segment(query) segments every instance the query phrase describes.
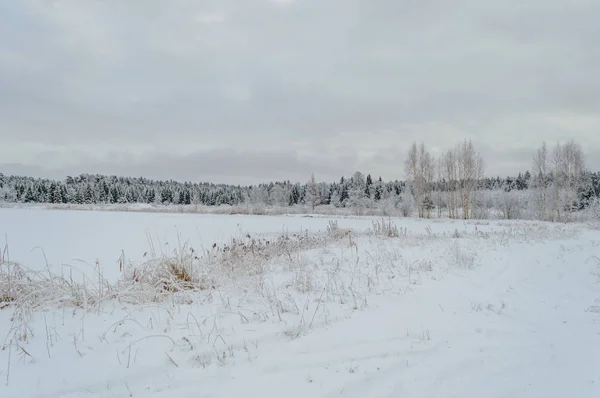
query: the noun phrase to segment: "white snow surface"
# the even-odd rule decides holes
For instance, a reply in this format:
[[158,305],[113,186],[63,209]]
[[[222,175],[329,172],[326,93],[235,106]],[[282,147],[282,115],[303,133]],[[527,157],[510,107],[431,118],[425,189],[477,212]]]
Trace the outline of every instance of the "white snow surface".
[[400,237],[375,236],[370,230],[376,218],[363,217],[248,216],[0,209],[0,235],[7,238],[9,259],[42,271],[47,263],[56,274],[66,265],[91,274],[97,260],[109,281],[120,279],[118,260],[123,251],[130,266],[143,262],[154,243],[155,251],[167,254],[185,241],[201,251],[248,236],[272,239],[285,233],[324,236],[328,222],[336,219],[340,228],[352,229],[352,234],[301,252],[284,255],[266,263],[264,274],[234,279],[229,284],[197,292],[193,303],[162,302],[135,304],[108,300],[93,308],[49,306],[31,311],[25,325],[16,322],[12,305],[0,310],[0,398],[45,397],[313,397],[600,397],[600,259],[600,230],[595,225],[524,222],[392,219],[400,231]]

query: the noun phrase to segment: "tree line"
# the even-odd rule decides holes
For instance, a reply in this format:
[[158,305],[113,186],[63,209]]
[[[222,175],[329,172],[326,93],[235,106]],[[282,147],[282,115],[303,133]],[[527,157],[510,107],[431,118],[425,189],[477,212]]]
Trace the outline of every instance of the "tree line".
[[318,206],[326,205],[338,208],[348,208],[358,215],[374,209],[385,215],[416,215],[420,217],[445,216],[452,218],[486,218],[486,211],[499,211],[503,218],[519,218],[526,210],[536,219],[556,221],[569,219],[573,213],[583,209],[598,199],[600,192],[600,174],[591,172],[586,169],[581,147],[573,141],[557,145],[550,151],[545,143],[532,155],[532,169],[514,176],[500,177],[484,177],[484,161],[471,142],[466,140],[436,157],[422,144],[413,143],[408,151],[404,166],[405,180],[384,181],[358,171],[349,177],[342,177],[336,182],[318,182],[313,174],[306,183],[274,182],[256,185],[234,185],[154,180],[142,177],[137,178],[88,174],[57,180],[0,174],[0,201],[12,203],[115,204],[139,203],[169,205],[239,206],[246,205],[255,207],[268,206],[283,207],[301,205],[310,206],[313,210]]
[[[600,192],[598,173],[593,173],[586,169],[585,160],[581,146],[573,140],[563,144],[557,143],[550,151],[545,141],[532,157],[532,170],[513,178],[508,177],[503,181],[484,178],[484,161],[470,140],[466,140],[444,152],[436,160],[427,150],[424,144],[413,143],[408,152],[405,163],[405,172],[410,193],[415,201],[419,217],[429,217],[432,209],[437,208],[441,217],[443,208],[449,218],[487,218],[484,212],[493,209],[501,214],[502,218],[519,218],[525,212],[530,212],[530,218],[552,221],[570,221],[575,213],[597,202]],[[495,191],[496,195],[488,195],[490,190]],[[528,190],[527,194],[517,193],[524,190]]]

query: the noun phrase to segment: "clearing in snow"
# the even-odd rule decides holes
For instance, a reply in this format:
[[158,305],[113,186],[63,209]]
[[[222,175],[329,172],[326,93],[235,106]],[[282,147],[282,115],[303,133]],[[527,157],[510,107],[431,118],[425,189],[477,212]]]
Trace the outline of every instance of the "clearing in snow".
[[0,209],[0,234],[8,240],[0,257],[0,394],[3,398],[42,397],[230,397],[235,396],[286,397],[600,397],[600,302],[599,273],[600,232],[593,225],[534,222],[423,220],[403,218],[199,215]]

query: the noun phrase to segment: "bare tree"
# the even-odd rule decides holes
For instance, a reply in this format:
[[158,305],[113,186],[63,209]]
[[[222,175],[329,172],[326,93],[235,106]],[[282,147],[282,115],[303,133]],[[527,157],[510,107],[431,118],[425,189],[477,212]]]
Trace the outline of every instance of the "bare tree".
[[552,153],[551,161],[552,169],[552,221],[559,221],[562,215],[561,206],[561,193],[563,189],[563,178],[562,171],[564,166],[563,163],[563,157],[562,146],[558,143],[557,143]]
[[444,153],[441,160],[442,166],[442,175],[445,182],[444,187],[447,197],[446,203],[448,210],[448,216],[451,218],[457,218],[457,204],[458,182],[456,151],[451,149]]
[[540,220],[547,220],[547,194],[549,181],[548,158],[548,153],[546,143],[543,142],[542,146],[537,150],[533,158],[533,185],[535,189],[534,207],[535,209],[535,217]]
[[551,167],[552,181],[551,185],[552,199],[551,207],[552,211],[551,220],[556,221],[568,221],[572,219],[572,214],[578,207],[578,203],[577,192],[581,185],[584,171],[584,156],[580,145],[572,140],[563,145],[557,143],[553,151],[551,159]]
[[419,171],[419,154],[416,142],[413,142],[407,154],[407,157],[405,161],[405,173],[408,187],[406,188],[412,192],[412,196],[417,204],[420,203],[421,197],[421,191]]
[[570,219],[573,212],[577,210],[579,206],[579,202],[577,194],[578,190],[581,186],[584,172],[584,156],[580,145],[572,140],[563,146],[563,170],[565,190],[564,204],[564,208],[567,218]]
[[435,173],[435,167],[433,158],[426,149],[423,142],[418,147],[415,141],[411,146],[408,152],[405,164],[405,172],[407,180],[410,184],[411,191],[418,210],[419,217],[429,217],[431,209],[433,205],[431,198],[432,187]]
[[436,186],[434,188],[434,197],[435,205],[437,208],[437,214],[438,218],[442,218],[442,209],[444,204],[443,189],[444,188],[442,184],[444,180],[444,155],[440,156],[435,163],[436,164],[437,180]]
[[485,165],[482,155],[481,157],[477,152],[476,156],[475,171],[472,195],[471,198],[471,213],[473,217],[479,217],[476,212],[479,204],[482,190],[482,181],[484,177],[484,169]]
[[429,218],[431,209],[433,208],[433,202],[431,198],[433,185],[435,174],[435,166],[434,161],[430,153],[426,151],[423,143],[421,143],[419,161],[419,169],[421,184],[422,199],[419,205],[420,216]]
[[501,215],[504,219],[517,219],[521,218],[521,212],[526,206],[527,199],[525,194],[521,191],[517,190],[506,191],[501,189],[495,191],[493,200],[495,208],[500,211]]
[[483,173],[483,161],[480,155],[476,152],[472,143],[470,140],[466,140],[457,147],[457,163],[460,198],[460,203],[462,210],[462,219],[468,219],[474,216],[476,205],[476,195],[478,188],[479,181]]

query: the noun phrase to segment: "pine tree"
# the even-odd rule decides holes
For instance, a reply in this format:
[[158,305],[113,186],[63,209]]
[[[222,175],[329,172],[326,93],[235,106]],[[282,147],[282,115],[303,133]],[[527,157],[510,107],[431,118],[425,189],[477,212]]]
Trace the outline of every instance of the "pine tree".
[[155,191],[154,189],[149,189],[147,192],[147,203],[154,203],[156,198]]
[[36,202],[41,203],[48,202],[47,191],[45,184],[41,183],[40,182],[37,188]]
[[68,192],[66,186],[62,184],[60,184],[60,189],[61,193],[62,203],[68,203],[69,201]]
[[94,191],[91,185],[88,183],[85,187],[83,194],[83,199],[84,203],[89,204],[95,203],[96,202],[94,196]]
[[120,195],[116,185],[113,185],[111,189],[110,190],[110,202],[114,204],[114,203],[118,203]]
[[24,198],[24,202],[29,203],[36,202],[36,198],[31,186],[29,186],[26,191]]
[[300,201],[300,195],[299,186],[296,184],[295,184],[292,189],[292,191],[290,197],[290,206],[297,205]]
[[49,189],[50,194],[48,198],[48,202],[51,203],[56,203],[54,200],[54,193],[56,189],[57,184],[53,181],[54,182],[51,182]]
[[378,181],[375,185],[374,195],[374,199],[375,201],[379,201],[382,199],[383,187],[383,183],[381,179],[381,177],[380,176]]
[[61,185],[59,184],[54,184],[54,187],[52,191],[52,203],[62,203],[63,201]]
[[171,204],[173,200],[173,193],[168,187],[164,187],[161,193],[161,200],[162,204]]
[[371,187],[373,184],[372,178],[370,174],[368,174],[366,179],[366,183],[365,192],[366,197],[371,198]]
[[75,196],[74,201],[77,204],[83,204],[84,202],[84,197],[83,193],[81,189],[78,189]]
[[349,199],[349,194],[348,185],[344,183],[342,186],[342,188],[340,194],[340,202],[342,206],[345,206],[346,204]]

